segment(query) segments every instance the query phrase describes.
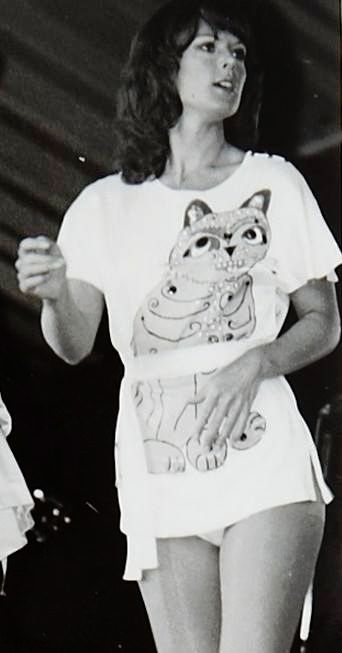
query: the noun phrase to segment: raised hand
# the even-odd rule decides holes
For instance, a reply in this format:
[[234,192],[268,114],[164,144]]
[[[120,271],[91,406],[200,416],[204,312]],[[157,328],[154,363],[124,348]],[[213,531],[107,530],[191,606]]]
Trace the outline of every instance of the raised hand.
[[37,296],[41,299],[56,300],[61,295],[63,288],[66,284],[66,265],[60,250],[56,243],[45,236],[40,236],[33,238],[27,238],[21,241],[18,250],[18,257],[15,264],[20,289],[23,293]]

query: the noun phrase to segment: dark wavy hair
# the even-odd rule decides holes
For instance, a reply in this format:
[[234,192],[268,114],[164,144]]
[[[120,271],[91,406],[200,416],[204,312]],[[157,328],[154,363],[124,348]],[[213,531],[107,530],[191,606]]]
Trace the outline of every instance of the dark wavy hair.
[[116,172],[121,172],[125,182],[134,184],[141,183],[149,178],[157,178],[162,175],[170,152],[169,131],[177,122],[183,109],[174,81],[178,72],[181,55],[195,37],[201,19],[211,26],[215,35],[219,30],[231,32],[243,42],[247,49],[246,66],[247,76],[238,112],[224,121],[225,136],[228,142],[242,149],[251,149],[256,145],[258,126],[258,117],[261,101],[261,90],[262,76],[256,50],[255,40],[249,8],[252,3],[245,0],[171,0],[157,11],[134,38],[128,60],[123,72],[117,99],[117,110],[115,124],[116,148],[114,166]]

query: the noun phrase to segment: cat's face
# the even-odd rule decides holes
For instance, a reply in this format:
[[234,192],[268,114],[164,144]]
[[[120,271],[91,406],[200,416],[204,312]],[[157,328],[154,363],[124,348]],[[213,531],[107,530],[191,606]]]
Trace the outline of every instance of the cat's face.
[[238,209],[220,213],[212,213],[208,206],[199,200],[192,202],[187,209],[185,219],[185,227],[180,234],[170,256],[170,267],[176,271],[178,275],[183,276],[200,283],[215,282],[221,279],[237,279],[253,267],[256,263],[264,258],[269,247],[271,234],[266,212],[270,197],[269,191],[260,191],[254,195]]

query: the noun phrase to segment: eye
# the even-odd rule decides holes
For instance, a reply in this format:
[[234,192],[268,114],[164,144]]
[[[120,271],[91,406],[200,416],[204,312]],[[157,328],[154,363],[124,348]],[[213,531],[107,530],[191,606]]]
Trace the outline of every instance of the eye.
[[243,232],[242,237],[245,240],[249,242],[247,243],[254,245],[258,245],[264,243],[264,244],[267,242],[265,233],[264,232],[260,227],[252,227]]
[[232,56],[239,61],[245,61],[247,53],[246,48],[242,45],[237,45],[239,46],[235,46],[232,50]]
[[219,243],[218,239],[204,235],[199,235],[191,244],[189,248],[183,255],[185,257],[191,256],[192,258],[196,258],[201,256],[209,251],[213,249],[219,249]]
[[205,52],[212,53],[215,51],[215,42],[214,40],[210,40],[202,43],[199,45],[199,49]]
[[208,237],[207,236],[203,236],[196,240],[193,244],[191,248],[191,253],[193,257],[201,256],[203,253],[207,252],[210,248],[210,241]]

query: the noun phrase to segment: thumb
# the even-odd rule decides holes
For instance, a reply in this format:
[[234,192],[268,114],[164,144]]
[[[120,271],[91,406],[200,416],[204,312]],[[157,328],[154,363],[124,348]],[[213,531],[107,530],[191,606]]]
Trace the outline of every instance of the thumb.
[[62,254],[59,246],[56,242],[45,235],[41,235],[36,238],[36,242],[39,247],[44,249],[45,254],[63,258],[62,257]]
[[57,257],[63,258],[61,250],[58,244],[54,241],[50,241],[50,248],[49,253],[54,256],[59,256]]

